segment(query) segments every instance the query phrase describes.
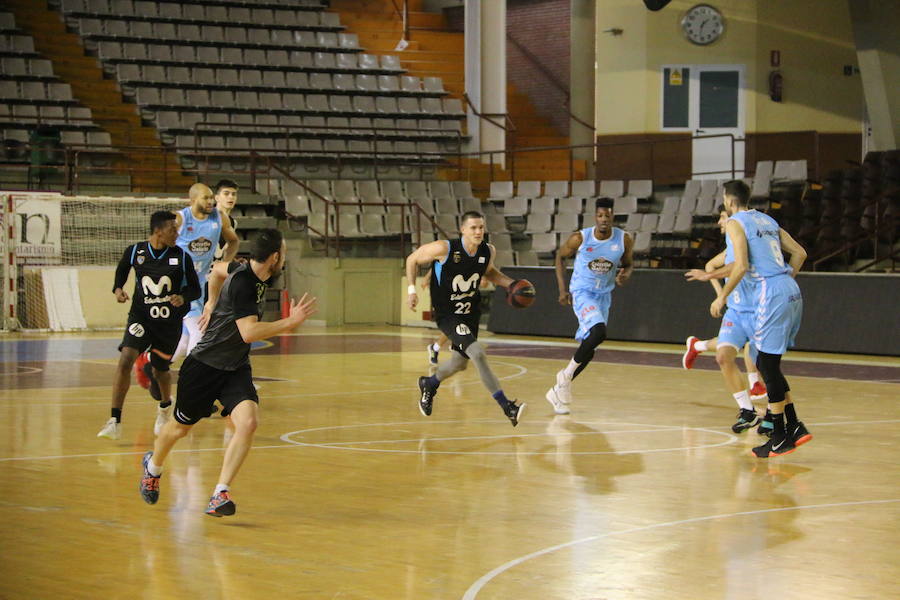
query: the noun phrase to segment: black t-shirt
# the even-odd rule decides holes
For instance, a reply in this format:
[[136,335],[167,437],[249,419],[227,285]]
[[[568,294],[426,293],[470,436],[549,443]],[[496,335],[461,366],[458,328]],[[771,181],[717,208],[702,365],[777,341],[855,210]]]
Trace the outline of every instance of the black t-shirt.
[[[130,270],[133,266],[135,273],[135,286],[128,318],[148,324],[156,323],[169,324],[179,323],[190,308],[191,301],[200,297],[200,287],[198,277],[191,256],[178,246],[154,250],[147,240],[130,246],[125,251],[117,266],[113,290],[124,287]],[[170,302],[173,295],[181,295],[184,300],[183,306],[175,307]]]
[[212,367],[223,370],[235,370],[249,363],[250,344],[244,341],[236,324],[236,320],[253,315],[262,318],[265,295],[268,285],[255,275],[249,263],[231,262],[228,268],[230,274],[223,284],[218,300],[210,318],[209,324],[203,336],[191,353],[192,357]]
[[443,264],[437,261],[433,263],[433,274],[430,285],[431,297],[435,320],[452,315],[469,316],[475,320],[480,314],[480,301],[479,290],[482,277],[490,263],[491,251],[487,242],[482,241],[473,255],[469,255],[463,246],[461,239],[449,240],[449,253]]

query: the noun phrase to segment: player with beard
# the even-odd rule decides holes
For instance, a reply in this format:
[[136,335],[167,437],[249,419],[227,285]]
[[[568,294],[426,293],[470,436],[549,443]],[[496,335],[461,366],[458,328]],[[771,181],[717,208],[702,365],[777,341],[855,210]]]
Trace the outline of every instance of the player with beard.
[[213,270],[210,280],[210,294],[218,296],[203,337],[181,366],[174,415],[157,437],[153,450],[145,454],[143,460],[144,471],[140,486],[142,497],[148,504],[155,504],[159,496],[159,484],[164,461],[177,441],[189,433],[195,424],[210,414],[214,401],[218,400],[224,407],[223,413],[230,414],[235,431],[226,448],[220,475],[206,511],[208,515],[219,517],[234,514],[236,509],[229,493],[230,485],[251,448],[258,421],[258,394],[253,384],[249,354],[252,342],[289,332],[304,322],[315,310],[316,299],[305,295],[297,302],[291,302],[289,316],[274,322],[261,322],[267,288],[283,269],[286,249],[282,233],[274,229],[263,229],[253,243],[249,263],[220,264]]
[[[571,383],[593,358],[596,349],[605,339],[612,291],[617,285],[622,286],[628,279],[633,271],[632,250],[633,243],[631,237],[622,230],[613,226],[613,200],[609,198],[600,198],[596,200],[595,225],[572,234],[556,253],[555,263],[560,305],[572,305],[579,325],[575,338],[581,343],[567,366],[557,374],[556,383],[545,395],[556,414],[570,414]],[[567,291],[564,260],[575,255],[574,271]]]

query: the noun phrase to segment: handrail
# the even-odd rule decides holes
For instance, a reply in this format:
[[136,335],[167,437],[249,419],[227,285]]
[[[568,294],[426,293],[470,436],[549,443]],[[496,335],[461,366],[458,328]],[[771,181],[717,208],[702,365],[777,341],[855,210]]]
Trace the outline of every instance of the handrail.
[[395,13],[401,18],[403,27],[403,36],[401,41],[406,42],[410,41],[409,9],[408,0],[402,0],[402,7],[397,6],[397,0],[391,0]]
[[584,121],[571,112],[571,93],[567,86],[561,82],[553,72],[541,62],[539,58],[535,55],[508,32],[506,34],[507,40],[513,44],[523,55],[534,66],[560,91],[564,94],[565,100],[563,109],[570,118],[593,132],[596,132],[596,127]]

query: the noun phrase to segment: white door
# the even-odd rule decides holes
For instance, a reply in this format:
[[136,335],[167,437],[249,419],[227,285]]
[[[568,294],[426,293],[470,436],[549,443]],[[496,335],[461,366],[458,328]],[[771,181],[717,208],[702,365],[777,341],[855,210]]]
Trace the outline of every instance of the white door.
[[692,144],[692,177],[696,179],[731,179],[734,167],[734,177],[741,178],[744,174],[744,118],[745,102],[743,65],[672,65],[663,68],[663,96],[662,119],[663,130],[675,130],[689,132],[695,137]]

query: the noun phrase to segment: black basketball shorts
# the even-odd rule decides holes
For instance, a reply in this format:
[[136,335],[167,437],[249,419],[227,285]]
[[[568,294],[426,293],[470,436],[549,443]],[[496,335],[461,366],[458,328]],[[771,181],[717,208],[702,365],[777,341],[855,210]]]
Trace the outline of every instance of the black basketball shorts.
[[177,385],[177,394],[174,412],[174,419],[184,425],[192,425],[209,416],[213,410],[213,404],[217,399],[223,406],[222,416],[227,416],[241,402],[245,400],[259,402],[258,395],[252,381],[252,372],[250,363],[234,371],[221,370],[210,366],[188,355],[180,369]]
[[182,324],[180,320],[173,322],[154,322],[148,323],[130,317],[124,336],[118,348],[120,352],[124,346],[135,349],[140,353],[151,348],[158,350],[163,357],[170,360],[176,350],[182,334]]
[[464,350],[478,338],[479,326],[480,319],[478,315],[448,315],[437,318],[436,323],[438,327],[451,341],[451,349],[458,351],[468,358]]

